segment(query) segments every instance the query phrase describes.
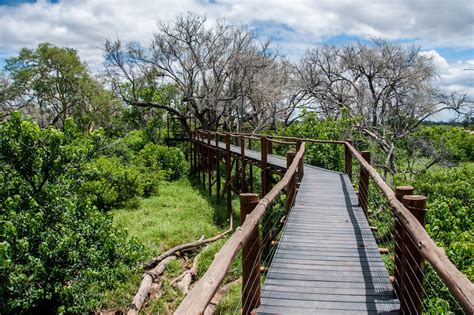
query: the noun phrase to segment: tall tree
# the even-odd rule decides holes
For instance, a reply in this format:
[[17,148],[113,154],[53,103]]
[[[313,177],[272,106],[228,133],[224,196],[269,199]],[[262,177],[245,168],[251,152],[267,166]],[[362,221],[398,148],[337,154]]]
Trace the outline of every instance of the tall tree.
[[[119,40],[106,42],[106,68],[114,89],[127,103],[132,105],[161,108],[178,117],[187,130],[189,127],[186,119],[191,116],[195,117],[203,128],[214,129],[221,125],[228,129],[241,129],[244,123],[258,118],[259,122],[251,124],[253,128],[263,129],[262,121],[270,122],[272,116],[283,113],[280,92],[275,92],[285,84],[284,74],[274,54],[268,48],[268,43],[258,43],[252,33],[243,28],[235,27],[222,22],[211,24],[202,16],[189,14],[178,17],[173,23],[160,23],[150,48],[143,48],[134,42],[124,46]],[[162,85],[172,84],[178,93],[163,97]],[[156,98],[148,93],[142,93],[149,90],[158,92],[162,97]]]
[[446,95],[434,86],[433,82],[437,76],[436,70],[430,58],[423,56],[417,47],[408,47],[374,39],[373,44],[350,44],[342,47],[325,46],[308,51],[300,64],[294,67],[303,100],[310,98],[314,102],[313,109],[318,111],[322,117],[338,118],[344,109],[352,117],[357,118],[357,129],[372,138],[386,154],[385,166],[387,171],[396,172],[394,150],[396,141],[406,137],[417,128],[419,124],[435,113],[449,108],[461,114],[469,114],[472,110],[472,103],[465,94],[455,93]]
[[7,114],[13,111],[20,110],[33,116],[42,126],[53,125],[62,127],[67,118],[74,117],[82,128],[88,131],[102,125],[112,117],[112,112],[118,105],[110,93],[106,91],[101,83],[90,76],[86,67],[82,62],[74,49],[57,47],[47,43],[42,43],[34,50],[23,48],[18,56],[6,60],[5,70],[0,81],[0,105],[3,112]]

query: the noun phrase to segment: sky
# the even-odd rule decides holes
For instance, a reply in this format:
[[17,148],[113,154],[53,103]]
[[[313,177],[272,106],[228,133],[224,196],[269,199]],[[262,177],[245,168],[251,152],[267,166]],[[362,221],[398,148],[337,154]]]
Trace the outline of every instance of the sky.
[[[455,90],[465,91],[474,98],[474,0],[391,0],[387,1],[369,0],[214,0],[74,0],[35,1],[0,0],[0,65],[4,64],[4,59],[16,55],[21,47],[35,48],[39,43],[46,41],[59,46],[67,46],[77,49],[82,60],[86,62],[92,71],[99,71],[103,60],[103,47],[105,40],[119,38],[124,41],[135,41],[145,45],[150,43],[158,21],[168,21],[180,14],[191,12],[205,15],[211,22],[221,18],[232,24],[246,25],[262,39],[272,39],[274,47],[290,59],[296,59],[303,55],[306,49],[325,43],[340,45],[353,41],[364,41],[377,37],[404,44],[414,44],[421,47],[422,53],[432,57],[438,70],[439,78],[436,83],[441,88],[448,91]],[[451,118],[450,113],[443,113],[435,117],[437,121]]]

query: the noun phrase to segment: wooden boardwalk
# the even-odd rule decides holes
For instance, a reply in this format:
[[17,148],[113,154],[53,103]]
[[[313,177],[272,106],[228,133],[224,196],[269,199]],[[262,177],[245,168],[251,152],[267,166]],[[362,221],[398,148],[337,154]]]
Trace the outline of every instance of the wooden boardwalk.
[[[399,302],[395,295],[376,243],[350,180],[346,174],[305,165],[304,176],[295,203],[288,216],[287,222],[263,286],[261,304],[257,310],[257,314],[360,314],[399,313]],[[285,169],[287,161],[277,156],[268,156],[268,165],[277,169]],[[245,157],[256,161],[260,161],[260,152],[246,149]],[[231,145],[232,154],[240,155],[240,147]],[[220,142],[219,147],[225,150],[225,144]]]

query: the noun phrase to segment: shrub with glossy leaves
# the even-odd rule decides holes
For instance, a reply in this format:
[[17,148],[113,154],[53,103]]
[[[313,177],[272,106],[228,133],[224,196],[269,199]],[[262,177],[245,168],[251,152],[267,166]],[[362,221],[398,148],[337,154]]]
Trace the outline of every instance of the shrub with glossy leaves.
[[135,165],[125,165],[116,157],[107,157],[101,156],[89,163],[84,168],[83,177],[84,181],[81,187],[81,194],[84,198],[88,198],[92,200],[93,204],[102,210],[109,210],[113,208],[128,207],[132,207],[137,205],[138,199],[143,193],[143,186],[141,172]]
[[63,132],[53,128],[42,129],[30,120],[22,120],[19,114],[15,114],[0,126],[0,175],[3,179],[0,183],[0,309],[5,313],[79,313],[94,310],[99,304],[104,290],[112,286],[135,266],[139,256],[139,246],[128,240],[126,234],[113,226],[110,218],[97,210],[88,202],[76,194],[77,184],[80,179],[83,165],[92,155],[94,148],[93,139],[81,137],[72,125],[66,124]]
[[186,174],[188,167],[186,159],[182,151],[180,149],[149,143],[138,153],[139,162],[142,166],[152,171],[163,171],[166,179],[170,180],[174,180]]

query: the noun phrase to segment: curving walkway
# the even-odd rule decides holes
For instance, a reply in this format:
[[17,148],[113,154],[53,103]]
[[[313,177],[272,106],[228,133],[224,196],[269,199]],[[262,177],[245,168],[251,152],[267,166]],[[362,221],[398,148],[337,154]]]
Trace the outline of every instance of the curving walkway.
[[[346,174],[305,165],[304,176],[293,207],[290,212],[281,238],[263,286],[261,304],[256,314],[366,314],[399,313],[399,302],[395,295],[386,269],[363,211],[358,205],[358,199],[350,180]],[[274,155],[268,157],[268,163],[271,167],[284,170],[287,162],[282,158]],[[246,149],[246,158],[260,162],[260,152]],[[232,154],[240,155],[240,147],[231,145]],[[219,147],[225,150],[225,143],[219,143]]]

